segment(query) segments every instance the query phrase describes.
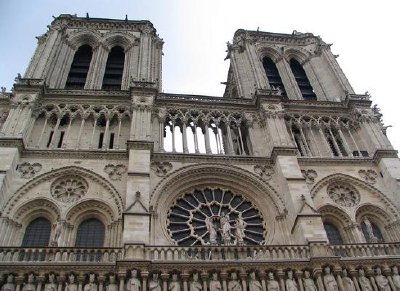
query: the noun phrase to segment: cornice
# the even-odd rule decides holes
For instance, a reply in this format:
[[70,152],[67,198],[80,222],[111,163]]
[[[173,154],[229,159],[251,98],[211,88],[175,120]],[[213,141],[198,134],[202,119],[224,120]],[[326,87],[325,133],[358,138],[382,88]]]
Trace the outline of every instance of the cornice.
[[312,157],[298,157],[298,162],[300,166],[317,166],[322,165],[320,166],[327,165],[347,165],[364,164],[365,166],[370,165],[372,165],[376,162],[371,158],[366,158],[362,157],[358,158],[355,157],[351,158],[344,158],[334,157],[330,158]]
[[85,159],[108,160],[125,160],[129,157],[126,150],[109,150],[105,151],[101,150],[82,150],[60,149],[36,149],[28,148],[23,151],[22,156],[25,158],[31,158],[52,159],[56,158],[61,159],[69,159],[73,158],[78,159]]
[[154,147],[154,143],[153,141],[139,140],[131,141],[133,140],[128,140],[127,142],[127,146],[128,150],[134,149],[139,150],[148,150],[152,152]]
[[21,152],[25,150],[25,145],[23,140],[22,137],[18,138],[14,137],[6,137],[0,136],[0,148],[4,147],[11,148],[16,148]]
[[376,150],[375,154],[374,152],[373,160],[375,163],[379,163],[382,158],[398,158],[398,151],[396,150]]

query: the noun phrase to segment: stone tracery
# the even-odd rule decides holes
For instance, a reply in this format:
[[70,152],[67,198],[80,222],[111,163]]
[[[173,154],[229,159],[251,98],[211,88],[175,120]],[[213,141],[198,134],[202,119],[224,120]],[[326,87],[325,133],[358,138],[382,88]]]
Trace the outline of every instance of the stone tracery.
[[336,203],[342,206],[349,207],[350,207],[354,206],[358,204],[360,200],[360,195],[356,189],[349,184],[345,183],[337,184],[333,184],[329,185],[327,191],[330,198]]
[[82,178],[78,176],[67,176],[65,177],[61,177],[54,181],[51,187],[51,193],[54,198],[62,202],[69,203],[77,201],[81,198],[87,193],[89,184]]
[[266,231],[263,219],[258,210],[249,202],[242,197],[233,193],[228,190],[206,188],[201,190],[196,190],[177,199],[171,207],[168,213],[167,227],[170,235],[179,245],[212,245],[251,244],[259,244],[263,243]]

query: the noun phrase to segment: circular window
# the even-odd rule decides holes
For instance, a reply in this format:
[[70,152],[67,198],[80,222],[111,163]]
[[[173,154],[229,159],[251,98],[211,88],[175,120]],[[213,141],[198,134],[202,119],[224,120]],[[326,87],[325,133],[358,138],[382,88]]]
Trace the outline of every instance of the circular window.
[[60,201],[65,202],[73,202],[78,200],[85,195],[88,189],[88,183],[82,178],[78,176],[67,176],[56,179],[53,183],[51,187],[51,193],[54,198]]
[[339,205],[347,207],[351,207],[356,205],[358,204],[360,200],[360,196],[356,189],[352,186],[349,184],[345,183],[335,184],[337,183],[330,185],[327,190],[329,196],[333,201]]
[[245,200],[242,196],[234,194],[228,190],[206,188],[202,190],[195,190],[177,199],[170,208],[167,215],[167,228],[170,235],[175,242],[179,245],[187,246],[200,245],[258,245],[263,243],[266,234],[266,230],[263,219],[260,213],[249,201]]

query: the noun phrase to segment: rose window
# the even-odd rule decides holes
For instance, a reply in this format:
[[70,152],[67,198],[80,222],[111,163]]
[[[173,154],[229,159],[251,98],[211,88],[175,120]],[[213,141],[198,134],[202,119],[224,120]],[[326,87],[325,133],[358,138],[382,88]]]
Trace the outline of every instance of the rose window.
[[356,189],[352,186],[346,183],[343,183],[339,184],[333,184],[328,187],[327,191],[330,198],[336,203],[342,206],[349,207],[355,206],[355,205],[359,203],[360,199],[360,196]]
[[51,193],[54,198],[63,202],[73,202],[78,200],[85,195],[88,189],[88,183],[82,178],[78,176],[69,176],[65,177],[62,177],[54,181],[51,188]]
[[203,190],[194,190],[192,193],[188,193],[177,199],[169,209],[167,217],[167,228],[170,235],[175,242],[179,245],[185,246],[204,245],[258,245],[263,243],[266,233],[266,228],[262,216],[252,203],[246,200],[241,196],[235,194],[228,190],[206,188]]

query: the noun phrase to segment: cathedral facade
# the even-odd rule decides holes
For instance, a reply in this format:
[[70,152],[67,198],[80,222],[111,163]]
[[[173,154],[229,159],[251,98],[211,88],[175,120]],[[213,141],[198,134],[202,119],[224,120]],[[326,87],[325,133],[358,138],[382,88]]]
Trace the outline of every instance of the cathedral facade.
[[12,92],[0,92],[0,284],[2,291],[338,291],[400,291],[400,237],[400,162],[386,135],[379,109],[372,105],[369,95],[355,93],[327,44],[321,38],[310,33],[279,34],[257,31],[237,30],[228,45],[226,59],[230,61],[224,97],[162,93],[162,41],[149,21],[116,20],[60,15],[38,39],[38,46],[24,75],[17,75]]

